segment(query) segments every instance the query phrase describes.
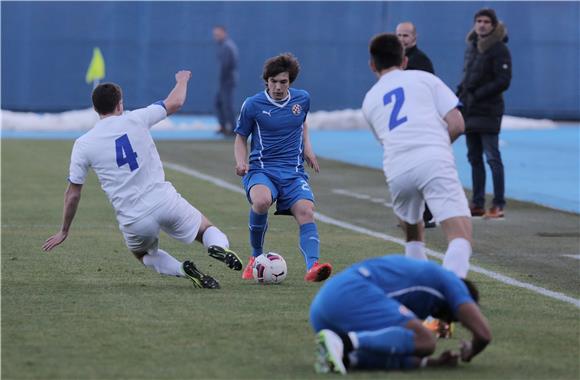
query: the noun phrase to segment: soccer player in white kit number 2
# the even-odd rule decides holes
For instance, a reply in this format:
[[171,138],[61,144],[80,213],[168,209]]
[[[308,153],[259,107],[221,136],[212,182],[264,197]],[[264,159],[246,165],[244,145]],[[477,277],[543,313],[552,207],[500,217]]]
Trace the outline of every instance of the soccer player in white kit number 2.
[[150,132],[151,127],[180,109],[186,98],[188,82],[192,72],[183,70],[175,74],[176,84],[165,100],[154,103],[147,107],[124,113],[122,89],[114,83],[103,83],[94,89],[92,99],[95,111],[99,114],[100,119],[91,130],[75,141],[71,156],[68,188],[65,193],[62,227],[60,231],[46,240],[43,246],[43,251],[49,251],[63,242],[67,237],[79,203],[82,188],[90,167],[94,170],[103,189],[115,210],[118,223],[128,248],[144,265],[164,275],[189,278],[196,287],[214,289],[221,287],[217,281],[197,268],[192,261],[180,262],[164,250],[159,249],[158,242],[160,229],[179,241],[189,244],[196,240],[206,247],[210,256],[225,263],[229,268],[240,271],[244,265],[237,254],[229,249],[229,243],[225,234],[216,227],[199,211],[182,198],[170,182],[165,181],[163,166]]
[[403,48],[396,35],[386,33],[375,36],[370,43],[370,67],[379,79],[366,95],[363,104],[363,113],[384,150],[383,167],[392,199],[393,209],[406,235],[405,256],[426,260],[422,217],[426,201],[436,220],[442,227],[448,241],[448,246],[442,265],[464,279],[469,269],[469,260],[472,250],[471,244],[472,234],[471,216],[466,196],[459,180],[451,145],[464,131],[464,121],[457,108],[458,98],[440,79],[429,73],[413,70],[403,70],[406,61]]

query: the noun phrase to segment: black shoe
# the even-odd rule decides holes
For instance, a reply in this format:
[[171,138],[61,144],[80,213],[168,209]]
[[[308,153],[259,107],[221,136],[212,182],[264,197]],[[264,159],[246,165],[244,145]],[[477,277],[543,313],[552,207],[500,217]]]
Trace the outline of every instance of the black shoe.
[[237,271],[241,270],[243,266],[243,262],[235,252],[226,248],[221,247],[216,245],[211,245],[213,246],[208,247],[208,252],[209,256],[220,261],[225,263],[229,268]]
[[220,288],[219,282],[210,276],[203,273],[195,266],[193,262],[189,261],[183,261],[182,267],[184,274],[192,281],[194,286],[199,288],[216,289]]
[[424,227],[427,228],[435,228],[436,226],[436,222],[432,220],[428,220],[430,221],[425,221],[424,223]]

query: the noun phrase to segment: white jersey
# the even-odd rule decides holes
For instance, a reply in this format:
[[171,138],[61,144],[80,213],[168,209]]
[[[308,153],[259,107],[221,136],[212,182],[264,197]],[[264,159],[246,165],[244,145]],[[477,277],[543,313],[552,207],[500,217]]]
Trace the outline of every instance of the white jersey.
[[165,181],[164,172],[161,161],[149,129],[167,116],[164,106],[157,103],[144,108],[125,113],[119,116],[111,116],[98,121],[92,129],[76,140],[72,151],[69,175],[69,182],[76,184],[84,184],[89,168],[94,170],[104,191],[116,212],[118,222],[122,225],[130,224],[150,213],[164,201],[177,193],[171,183]]
[[393,178],[400,175],[424,162],[432,160],[443,160],[454,164],[454,157],[451,147],[447,124],[443,119],[446,114],[458,105],[458,98],[438,77],[426,72],[414,70],[403,71],[397,69],[384,74],[368,92],[365,97],[362,109],[366,120],[370,124],[375,135],[384,148],[383,165],[387,178]]

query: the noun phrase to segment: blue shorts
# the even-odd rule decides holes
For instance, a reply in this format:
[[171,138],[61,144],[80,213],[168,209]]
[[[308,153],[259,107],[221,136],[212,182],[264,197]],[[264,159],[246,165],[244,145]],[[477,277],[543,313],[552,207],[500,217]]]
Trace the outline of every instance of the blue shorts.
[[315,332],[325,329],[330,329],[338,333],[358,332],[379,330],[388,327],[399,326],[404,327],[410,320],[418,318],[412,312],[396,300],[387,296],[382,289],[353,269],[349,269],[327,280],[314,299],[310,308],[310,322]]
[[308,176],[304,173],[275,174],[271,172],[252,170],[244,176],[242,181],[248,200],[251,204],[250,191],[253,186],[260,184],[268,187],[272,195],[272,202],[276,202],[276,214],[291,215],[290,208],[298,201],[304,199],[314,202],[314,196],[308,183]]

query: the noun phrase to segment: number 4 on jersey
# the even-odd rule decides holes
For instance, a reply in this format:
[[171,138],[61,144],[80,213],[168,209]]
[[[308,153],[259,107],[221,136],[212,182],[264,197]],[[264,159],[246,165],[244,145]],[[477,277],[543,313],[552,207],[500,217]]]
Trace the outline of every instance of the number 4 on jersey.
[[393,109],[390,116],[389,123],[389,130],[392,130],[407,121],[407,117],[405,116],[399,119],[398,116],[401,109],[405,101],[405,97],[404,92],[402,87],[399,87],[385,94],[383,98],[383,104],[386,105],[390,104],[394,96],[394,104]]
[[137,153],[133,149],[126,133],[124,135],[115,140],[116,150],[116,158],[118,166],[120,167],[128,163],[131,171],[136,170],[139,166],[137,162]]

